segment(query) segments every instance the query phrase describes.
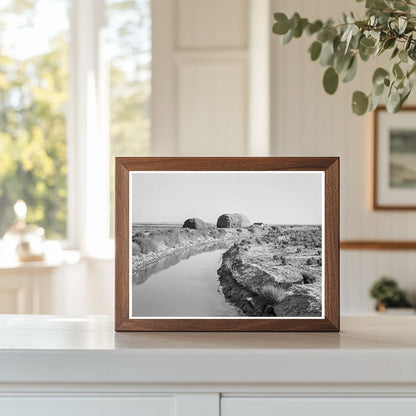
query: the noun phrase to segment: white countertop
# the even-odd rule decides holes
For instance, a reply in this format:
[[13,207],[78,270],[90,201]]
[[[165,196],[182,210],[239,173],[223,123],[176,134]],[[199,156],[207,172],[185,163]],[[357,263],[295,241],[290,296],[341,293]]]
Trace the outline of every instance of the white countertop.
[[144,384],[271,383],[416,383],[416,316],[387,316],[345,317],[341,319],[341,333],[114,333],[113,319],[102,317],[68,318],[56,316],[42,316],[2,315],[0,319],[0,383],[140,383]]

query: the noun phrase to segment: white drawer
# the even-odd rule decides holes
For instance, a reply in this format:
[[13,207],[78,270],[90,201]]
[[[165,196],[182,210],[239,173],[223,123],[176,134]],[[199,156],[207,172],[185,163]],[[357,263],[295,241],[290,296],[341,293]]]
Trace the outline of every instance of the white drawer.
[[363,415],[368,416],[389,416],[393,415],[408,416],[416,416],[416,398],[287,398],[265,397],[223,397],[221,401],[221,416],[251,416],[255,414],[263,416],[302,416],[306,415],[311,416],[348,416],[355,415],[359,416]]
[[59,397],[53,396],[43,396],[39,397],[0,397],[0,415],[15,416],[45,416],[49,415],[72,416],[174,416],[175,414],[175,400],[173,396],[135,397],[75,397],[65,396]]

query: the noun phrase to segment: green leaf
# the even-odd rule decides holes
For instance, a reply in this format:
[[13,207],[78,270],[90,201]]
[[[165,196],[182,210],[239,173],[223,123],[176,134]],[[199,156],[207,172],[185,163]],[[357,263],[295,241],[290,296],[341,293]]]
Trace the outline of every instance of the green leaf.
[[346,19],[347,23],[352,24],[354,24],[356,20],[353,12],[350,12],[350,14],[346,16]]
[[320,56],[320,62],[322,66],[328,66],[333,64],[334,60],[334,49],[333,42],[331,41],[327,41],[323,44]]
[[293,30],[293,36],[296,38],[302,37],[303,31],[307,26],[308,24],[308,20],[306,19],[299,19],[294,29]]
[[336,71],[341,72],[348,68],[349,65],[351,60],[351,54],[346,55],[344,54],[340,54],[339,52],[335,54],[334,59],[334,63],[333,65]]
[[400,50],[398,49],[400,48],[395,47],[391,56],[390,59],[394,59],[398,54]]
[[398,53],[399,58],[403,63],[407,63],[408,61],[408,54],[406,50],[400,50],[399,55]]
[[394,64],[392,68],[392,72],[395,78],[400,79],[402,79],[404,75],[404,74],[399,64]]
[[406,101],[410,94],[411,90],[412,89],[408,88],[403,91],[400,96],[400,105],[399,110],[400,110],[404,102]]
[[395,0],[393,3],[393,8],[394,8],[401,11],[407,11],[409,8],[409,6],[405,4],[402,0]]
[[295,12],[291,18],[290,21],[290,29],[294,30],[301,20],[299,13]]
[[352,101],[352,109],[354,113],[358,115],[362,115],[365,114],[368,108],[369,104],[369,100],[368,98],[363,92],[359,91],[355,91],[353,94]]
[[374,72],[372,79],[372,82],[374,86],[381,85],[379,84],[384,84],[384,80],[389,74],[389,72],[383,68],[377,68]]
[[374,86],[373,87],[373,95],[380,96],[383,94],[385,87],[384,83]]
[[363,37],[360,42],[360,46],[361,45],[366,48],[370,48],[374,47],[375,43],[375,40],[369,37]]
[[350,82],[355,76],[357,72],[357,61],[356,56],[353,56],[350,61],[347,71],[344,74],[342,80],[345,83]]
[[411,66],[407,73],[408,76],[415,74],[416,74],[416,64],[413,64],[412,67]]
[[337,31],[336,28],[332,27],[329,27],[327,30],[327,37],[328,41],[333,41],[339,36]]
[[376,109],[381,101],[382,95],[379,95],[371,94],[370,99],[369,105],[369,109],[368,109],[370,112]]
[[322,45],[320,42],[316,41],[314,41],[311,45],[309,49],[311,60],[314,61],[318,59],[320,55],[322,49]]
[[320,20],[316,20],[316,21],[310,24],[309,25],[306,30],[309,35],[311,35],[318,32],[322,29],[323,25],[323,22]]
[[284,45],[289,43],[292,40],[293,36],[293,32],[294,31],[290,30],[283,36],[282,42]]
[[289,20],[285,14],[283,13],[277,12],[279,13],[274,13],[274,18],[276,22],[273,26],[273,33],[277,34],[282,35],[286,34],[289,30],[290,29],[290,25]]
[[349,30],[343,34],[347,33],[347,34],[343,40],[346,42],[345,53],[348,51],[352,38],[359,33],[359,27],[354,24],[355,25],[351,25]]
[[364,45],[362,41],[361,40],[359,47],[359,54],[362,60],[366,62],[370,59],[370,57],[374,56],[375,50],[375,48],[373,47],[369,47],[365,46],[365,42]]
[[354,50],[358,49],[361,37],[361,34],[360,31],[357,35],[353,36],[353,37],[350,44],[350,49],[354,49]]
[[317,35],[317,40],[321,42],[321,43],[325,43],[328,39],[328,33],[326,29],[322,29]]
[[413,71],[409,71],[407,75],[408,78],[409,88],[412,89],[415,83],[416,77],[416,73]]
[[405,44],[404,49],[407,50],[410,48],[412,40],[413,40],[413,33],[411,33],[408,37]]
[[340,36],[336,36],[333,41],[334,52],[335,50],[336,52],[337,48],[338,50],[341,43],[341,39]]
[[359,54],[361,58],[364,62],[367,62],[370,58],[375,53],[375,49],[370,50],[365,48],[360,47],[359,50]]
[[407,19],[401,16],[401,17],[398,18],[398,22],[399,34],[403,34],[405,32],[407,25]]
[[400,108],[401,97],[399,92],[394,86],[391,90],[390,94],[388,95],[386,105],[388,112],[392,113],[396,113]]
[[366,0],[366,5],[364,6],[368,9],[384,10],[384,9],[388,8],[388,6],[385,0]]
[[339,76],[338,74],[333,67],[328,67],[324,74],[323,81],[323,85],[326,92],[331,95],[335,93],[337,89],[339,80]]
[[415,60],[416,58],[416,45],[413,45],[409,48],[408,53],[409,57],[413,60]]
[[387,38],[385,42],[383,44],[383,48],[386,49],[392,48],[396,43],[396,38],[394,37],[390,37],[392,38]]

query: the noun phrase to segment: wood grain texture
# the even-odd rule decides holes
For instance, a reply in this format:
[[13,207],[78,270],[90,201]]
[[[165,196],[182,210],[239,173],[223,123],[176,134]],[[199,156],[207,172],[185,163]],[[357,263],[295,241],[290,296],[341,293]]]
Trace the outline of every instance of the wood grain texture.
[[[385,106],[379,106],[373,113],[372,126],[373,124],[373,152],[372,156],[373,166],[372,185],[373,185],[372,201],[372,205],[374,210],[380,210],[403,211],[411,211],[416,210],[416,205],[411,206],[393,205],[383,205],[378,202],[378,193],[377,178],[379,174],[378,157],[378,132],[379,134],[378,120],[380,112],[387,111]],[[406,106],[399,111],[403,112],[416,112],[416,106]]]
[[[339,331],[339,168],[339,158],[335,157],[291,157],[222,158],[155,158],[116,158],[116,217],[115,232],[116,248],[115,271],[115,331],[260,331]],[[129,184],[129,171],[325,171],[325,177],[325,294],[324,301],[325,319],[281,319],[277,318],[227,319],[129,319],[129,312]]]
[[378,240],[370,241],[354,241],[342,241],[339,247],[343,250],[387,250],[391,251],[402,250],[416,250],[416,241],[376,241]]
[[116,158],[115,191],[115,327],[119,328],[125,321],[129,319],[129,228],[129,170],[120,162],[119,158]]
[[[325,241],[324,241],[325,255],[325,316],[333,326],[339,330],[340,324],[339,320],[340,318],[340,285],[339,280],[340,258],[340,238],[339,234],[340,226],[340,209],[339,180],[339,159],[337,159],[325,170]],[[338,276],[335,280],[332,276]]]

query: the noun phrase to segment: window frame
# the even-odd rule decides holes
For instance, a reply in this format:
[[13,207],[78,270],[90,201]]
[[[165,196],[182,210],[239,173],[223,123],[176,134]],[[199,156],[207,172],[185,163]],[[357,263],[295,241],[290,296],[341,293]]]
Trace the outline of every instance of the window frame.
[[70,51],[69,108],[67,116],[67,162],[68,166],[67,187],[68,191],[67,240],[63,247],[77,249],[84,257],[105,258],[113,257],[115,243],[110,238],[109,227],[102,225],[109,224],[109,160],[108,72],[105,56],[105,0],[72,0],[71,5]]

